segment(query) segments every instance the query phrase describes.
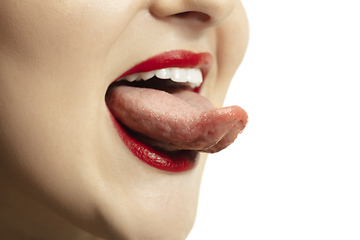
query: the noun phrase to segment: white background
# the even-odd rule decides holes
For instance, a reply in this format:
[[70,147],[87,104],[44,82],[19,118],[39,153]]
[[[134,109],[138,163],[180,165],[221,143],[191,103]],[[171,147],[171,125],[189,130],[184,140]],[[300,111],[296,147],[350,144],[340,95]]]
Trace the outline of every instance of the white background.
[[245,131],[231,147],[224,151],[209,157],[203,179],[197,219],[193,230],[186,240],[294,240],[298,239],[305,240],[335,239],[344,240],[360,240],[360,58],[360,1],[356,0],[330,1],[316,0],[291,1],[287,0],[243,0],[250,23],[250,43],[244,60],[235,77],[228,95],[225,105],[240,105],[248,112],[250,121]]

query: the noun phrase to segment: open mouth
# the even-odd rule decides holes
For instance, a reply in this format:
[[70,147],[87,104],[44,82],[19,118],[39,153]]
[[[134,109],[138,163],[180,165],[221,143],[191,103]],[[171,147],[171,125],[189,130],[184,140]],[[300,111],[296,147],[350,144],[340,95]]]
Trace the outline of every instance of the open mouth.
[[111,84],[106,95],[106,102],[115,126],[122,140],[133,154],[141,160],[153,167],[166,171],[177,172],[189,170],[195,166],[199,151],[211,153],[220,151],[230,145],[244,128],[247,122],[247,113],[239,107],[235,106],[217,109],[209,100],[203,97],[198,93],[207,73],[211,66],[212,58],[209,53],[193,53],[188,51],[176,50],[155,56],[137,65],[125,73],[116,81]]

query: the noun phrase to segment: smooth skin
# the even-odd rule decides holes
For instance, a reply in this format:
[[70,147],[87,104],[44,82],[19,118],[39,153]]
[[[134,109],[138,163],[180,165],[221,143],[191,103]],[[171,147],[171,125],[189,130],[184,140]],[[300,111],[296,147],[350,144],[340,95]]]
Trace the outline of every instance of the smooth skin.
[[134,65],[153,56],[170,50],[181,49],[197,52],[210,52],[214,58],[214,63],[201,92],[217,106],[221,106],[233,75],[244,55],[248,40],[248,22],[241,2],[237,0],[29,0],[1,0],[0,6],[0,239],[14,240],[19,239],[75,240],[80,239],[133,239],[176,240],[185,239],[193,225],[196,213],[199,189],[206,156],[202,155],[198,165],[191,171],[179,173],[170,173],[150,167],[133,156],[118,136],[109,116],[105,101],[105,94],[110,83]]

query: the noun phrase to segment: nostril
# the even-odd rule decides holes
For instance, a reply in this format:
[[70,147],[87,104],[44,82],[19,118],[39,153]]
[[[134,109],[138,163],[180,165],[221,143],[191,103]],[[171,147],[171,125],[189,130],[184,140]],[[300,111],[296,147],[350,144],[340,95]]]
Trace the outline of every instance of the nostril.
[[197,20],[201,22],[206,22],[210,21],[210,16],[204,13],[195,11],[186,11],[188,12],[183,12],[175,14],[174,16],[179,18],[182,19],[192,19]]
[[225,20],[232,13],[236,6],[240,1],[238,0],[178,0],[174,1],[170,0],[151,0],[147,6],[149,11],[155,18],[167,21],[178,20],[184,20],[181,22],[197,29],[202,28],[204,29],[216,26]]

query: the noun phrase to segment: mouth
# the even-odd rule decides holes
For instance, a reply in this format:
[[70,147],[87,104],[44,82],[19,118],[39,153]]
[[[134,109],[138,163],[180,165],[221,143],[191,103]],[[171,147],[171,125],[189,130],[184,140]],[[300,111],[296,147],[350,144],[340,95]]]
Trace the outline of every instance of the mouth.
[[109,86],[105,99],[114,125],[121,139],[132,153],[139,159],[151,166],[164,171],[177,172],[187,171],[195,167],[200,152],[212,153],[220,151],[232,143],[244,128],[247,122],[247,113],[239,107],[235,106],[217,109],[209,100],[199,94],[202,85],[212,64],[212,56],[208,53],[197,53],[181,50],[175,50],[155,56],[135,66],[123,74]]

